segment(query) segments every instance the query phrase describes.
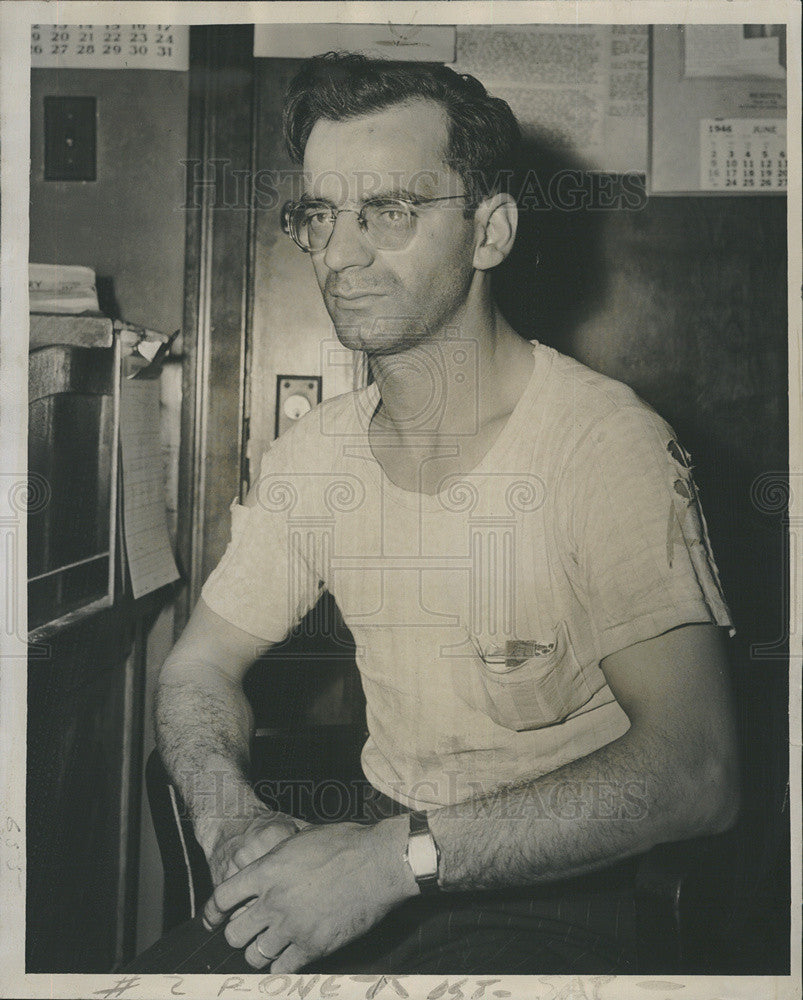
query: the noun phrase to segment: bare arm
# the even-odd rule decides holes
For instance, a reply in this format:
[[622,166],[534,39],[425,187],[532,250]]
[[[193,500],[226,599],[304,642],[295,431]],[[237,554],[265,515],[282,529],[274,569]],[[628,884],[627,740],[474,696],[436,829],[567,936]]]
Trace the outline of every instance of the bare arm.
[[734,823],[739,801],[734,725],[722,639],[713,625],[688,625],[611,655],[601,663],[610,687],[630,719],[631,727],[621,738],[593,753],[540,778],[472,802],[430,813],[430,824],[442,853],[442,882],[446,889],[471,889],[547,882],[600,868],[664,842],[720,832]]
[[194,825],[196,837],[207,855],[215,884],[298,829],[301,824],[268,809],[258,800],[247,780],[250,741],[253,724],[252,712],[242,687],[243,677],[265,642],[231,625],[210,609],[201,598],[183,634],[162,667],[156,692],[155,713],[157,745],[168,773],[181,794]]
[[[455,806],[429,812],[430,827],[441,850],[441,885],[451,891],[545,883],[601,868],[662,842],[722,831],[734,822],[739,800],[733,716],[721,637],[713,625],[687,625],[609,656],[602,665],[611,688],[631,720],[631,729],[617,741],[548,775]],[[213,926],[245,900],[255,898],[248,910],[233,914],[225,932],[230,944],[246,948],[246,960],[258,969],[266,964],[263,954],[282,956],[270,966],[273,972],[292,972],[367,930],[391,909],[419,891],[403,856],[409,820],[399,815],[367,828],[344,823],[316,828],[282,844],[219,887],[206,905],[205,918]],[[259,933],[261,953],[252,941]]]

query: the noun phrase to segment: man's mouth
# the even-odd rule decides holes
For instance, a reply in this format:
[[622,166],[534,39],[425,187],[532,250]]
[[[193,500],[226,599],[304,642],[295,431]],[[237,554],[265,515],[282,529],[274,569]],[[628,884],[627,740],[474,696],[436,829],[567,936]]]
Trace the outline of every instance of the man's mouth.
[[332,293],[335,304],[346,309],[353,309],[368,306],[374,303],[377,298],[382,297],[383,293],[372,291],[370,292],[364,292]]

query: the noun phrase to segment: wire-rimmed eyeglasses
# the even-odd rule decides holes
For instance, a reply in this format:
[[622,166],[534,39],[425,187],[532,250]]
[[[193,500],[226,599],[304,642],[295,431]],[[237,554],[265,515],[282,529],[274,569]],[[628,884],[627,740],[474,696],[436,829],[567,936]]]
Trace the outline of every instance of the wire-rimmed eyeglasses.
[[376,250],[399,250],[407,246],[415,231],[416,209],[433,203],[470,197],[466,194],[430,198],[377,196],[366,200],[359,209],[353,208],[336,209],[329,202],[313,199],[287,202],[282,209],[282,228],[304,252],[324,251],[332,235],[337,217],[343,212],[353,212],[357,214],[358,225]]

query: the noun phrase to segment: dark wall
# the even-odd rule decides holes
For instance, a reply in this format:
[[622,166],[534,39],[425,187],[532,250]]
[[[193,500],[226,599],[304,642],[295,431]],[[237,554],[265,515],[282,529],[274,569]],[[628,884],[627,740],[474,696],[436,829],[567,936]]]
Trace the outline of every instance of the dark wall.
[[783,198],[706,197],[644,198],[633,209],[623,205],[608,211],[523,211],[520,242],[498,284],[503,307],[520,332],[535,337],[630,385],[671,423],[692,454],[722,573],[738,625],[776,638],[781,628],[777,607],[757,583],[755,559],[778,561],[780,548],[770,554],[764,538],[747,559],[752,533],[767,522],[768,511],[750,493],[758,477],[783,473],[787,466],[786,202]]
[[[31,89],[31,167],[30,258],[33,262],[75,264],[92,267],[99,277],[103,308],[129,321],[169,333],[181,324],[184,274],[184,170],[180,161],[186,158],[188,74],[180,72],[135,70],[69,70],[33,69]],[[97,101],[97,180],[93,182],[56,182],[43,180],[43,96],[52,95],[94,96]]]

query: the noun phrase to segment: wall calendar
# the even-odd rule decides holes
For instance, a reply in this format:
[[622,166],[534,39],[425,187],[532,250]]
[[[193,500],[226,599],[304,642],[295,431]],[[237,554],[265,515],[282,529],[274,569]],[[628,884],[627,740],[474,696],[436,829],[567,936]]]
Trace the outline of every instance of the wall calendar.
[[31,68],[146,69],[158,69],[187,71],[189,63],[189,25],[108,24],[104,25],[34,25],[31,29]]
[[700,184],[701,190],[718,191],[785,191],[787,187],[786,122],[778,119],[702,119],[700,123],[701,176]]

